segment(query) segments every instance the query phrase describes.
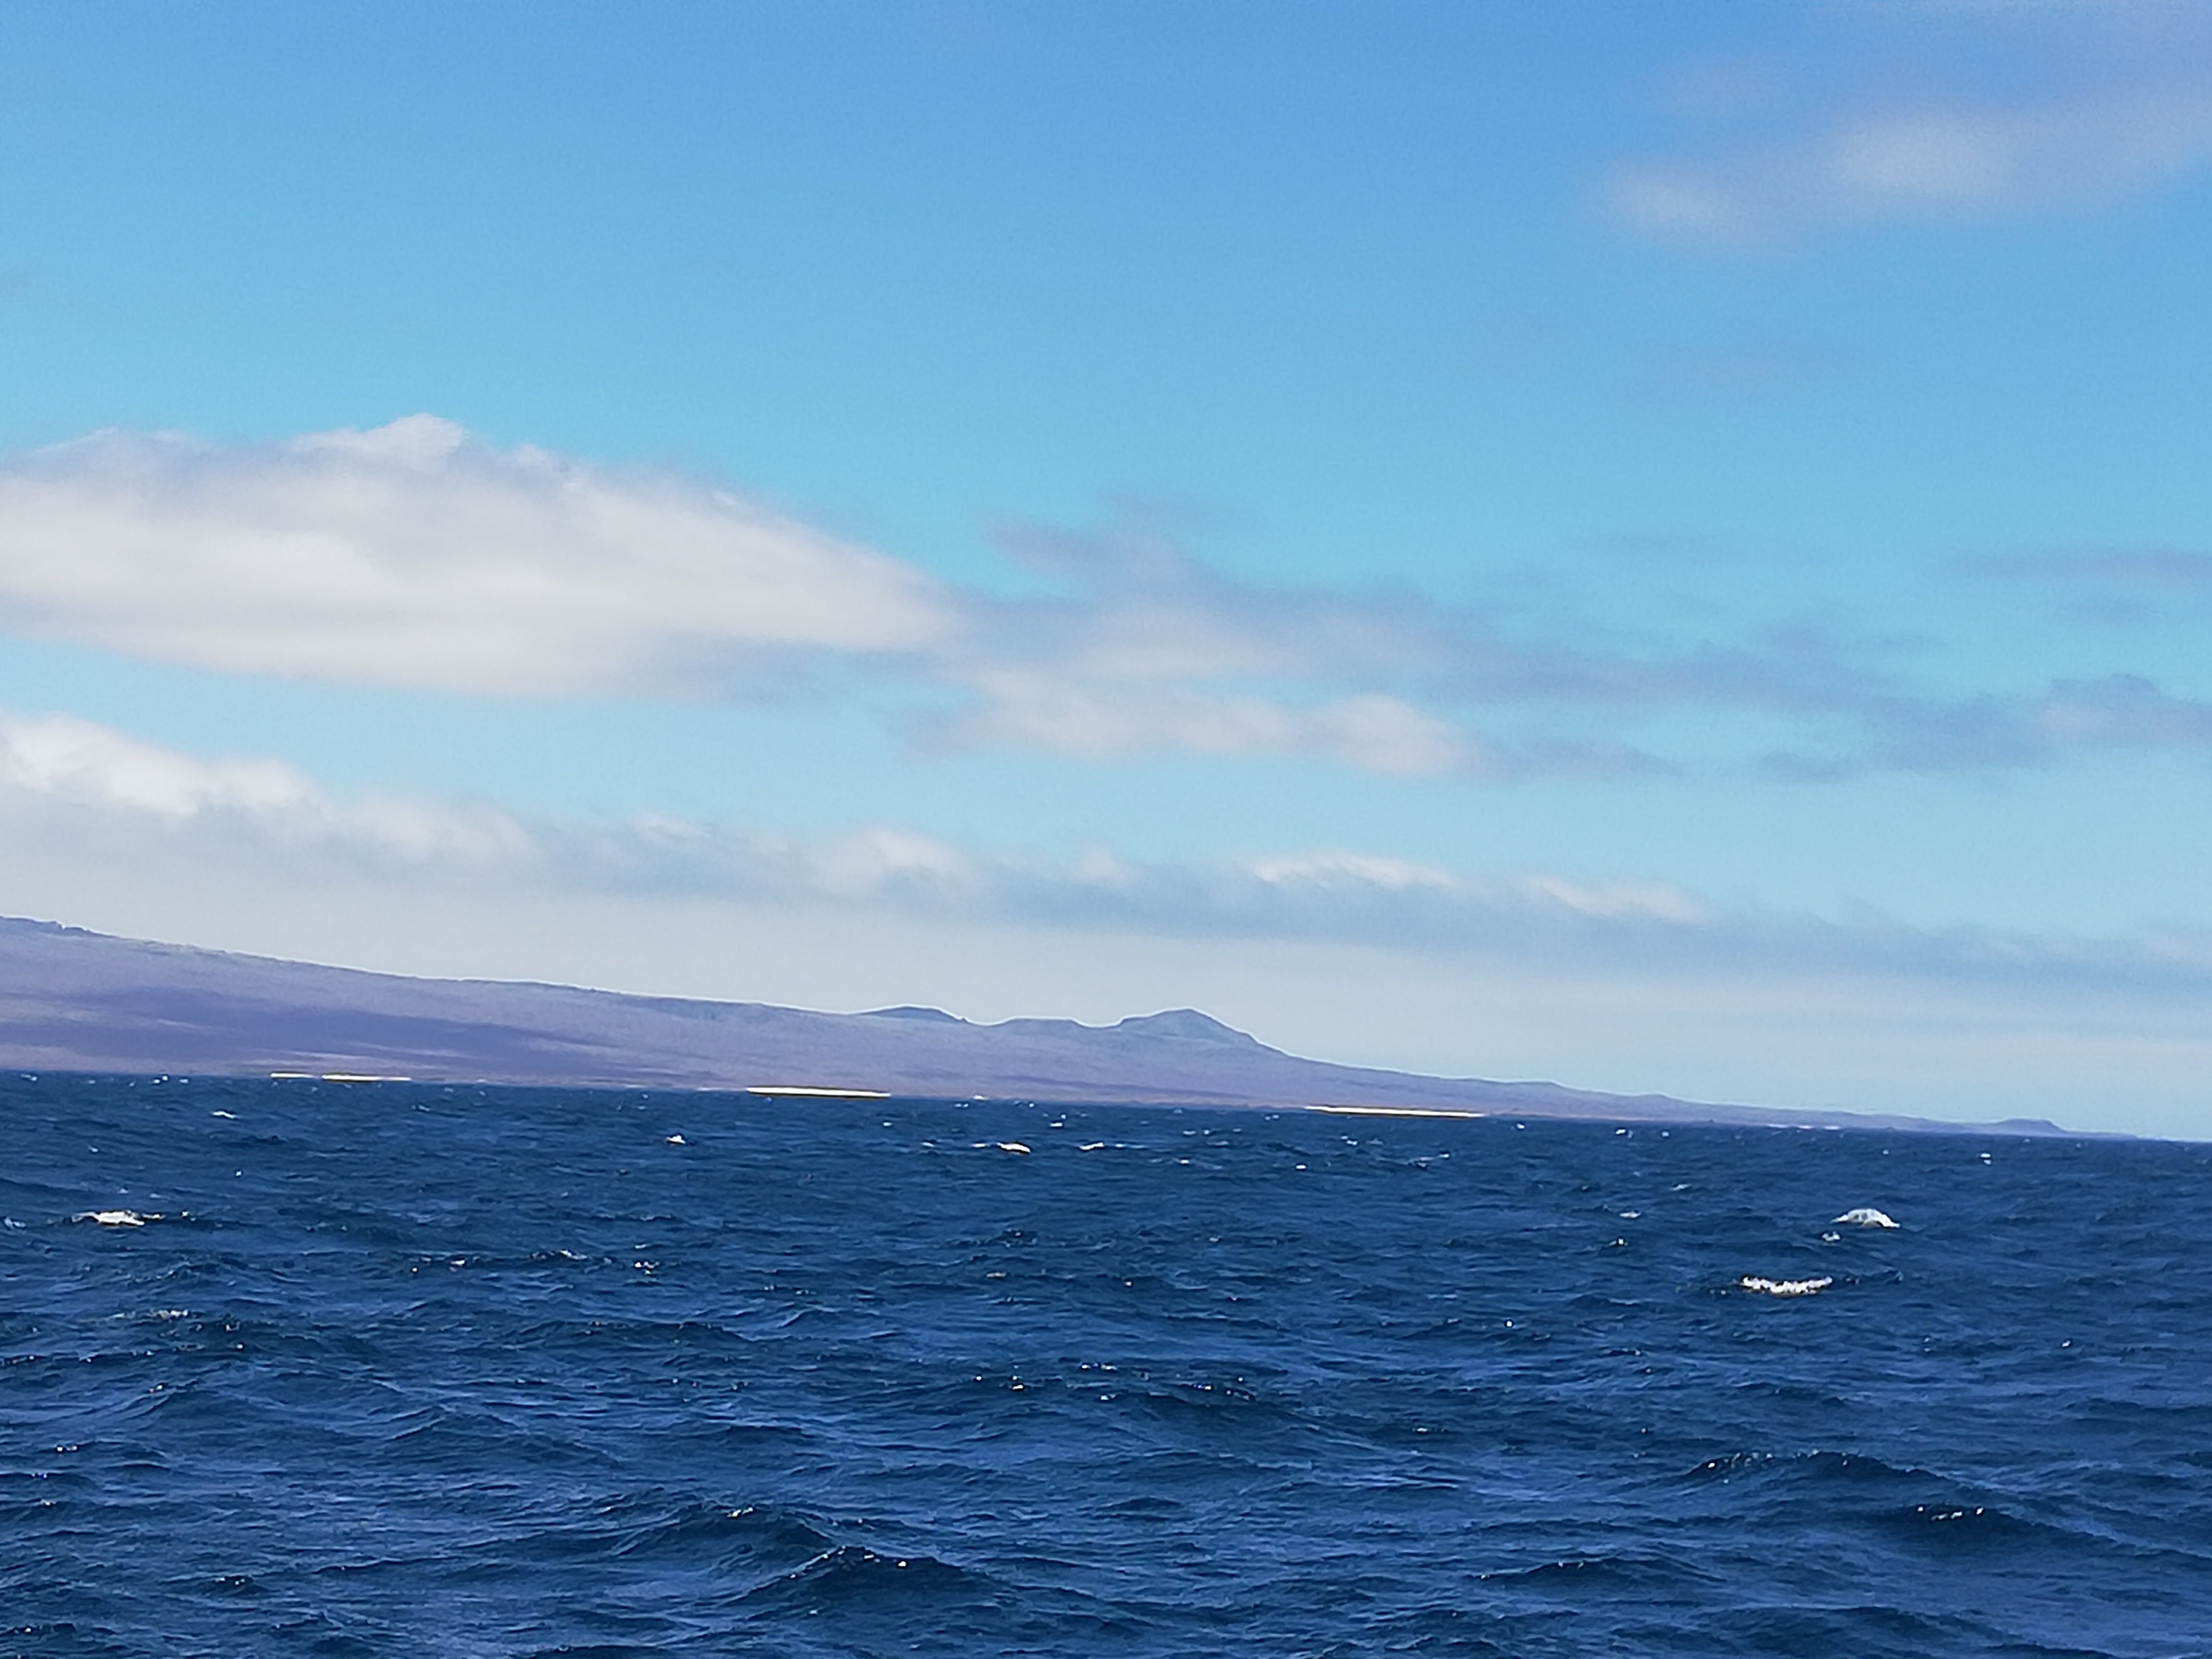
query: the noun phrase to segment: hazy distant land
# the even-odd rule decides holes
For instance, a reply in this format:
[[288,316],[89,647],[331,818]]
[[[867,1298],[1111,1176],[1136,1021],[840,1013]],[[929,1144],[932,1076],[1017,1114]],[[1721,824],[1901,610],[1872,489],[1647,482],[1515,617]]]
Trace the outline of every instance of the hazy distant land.
[[940,1098],[978,1097],[1292,1107],[1337,1106],[1628,1121],[1863,1126],[1934,1131],[1996,1127],[2015,1133],[2057,1133],[2039,1119],[1977,1126],[1834,1111],[1788,1111],[1580,1091],[1547,1082],[1449,1079],[1332,1064],[1286,1054],[1193,1010],[1173,1010],[1096,1028],[1062,1019],[1024,1018],[978,1025],[933,1009],[905,1007],[842,1015],[763,1005],[632,995],[537,983],[411,978],[116,938],[45,922],[0,917],[0,1066],[21,1071],[257,1076],[279,1073],[399,1076],[422,1081],[734,1090],[802,1086]]

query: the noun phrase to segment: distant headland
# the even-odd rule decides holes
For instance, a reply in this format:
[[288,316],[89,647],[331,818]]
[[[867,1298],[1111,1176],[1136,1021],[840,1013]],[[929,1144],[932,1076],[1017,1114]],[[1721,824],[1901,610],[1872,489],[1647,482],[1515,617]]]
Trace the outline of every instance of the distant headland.
[[1611,1121],[2050,1134],[2067,1133],[2040,1119],[1969,1125],[1832,1110],[1795,1111],[1581,1091],[1547,1082],[1435,1077],[1312,1060],[1279,1051],[1192,1009],[1168,1010],[1102,1027],[1046,1018],[978,1024],[933,1008],[903,1006],[845,1015],[759,1004],[642,996],[540,983],[413,978],[112,937],[43,921],[0,917],[0,1066],[15,1071],[307,1077],[343,1082],[394,1079],[593,1087],[713,1089],[788,1097],[976,1097],[1316,1109],[1394,1115],[1507,1115]]

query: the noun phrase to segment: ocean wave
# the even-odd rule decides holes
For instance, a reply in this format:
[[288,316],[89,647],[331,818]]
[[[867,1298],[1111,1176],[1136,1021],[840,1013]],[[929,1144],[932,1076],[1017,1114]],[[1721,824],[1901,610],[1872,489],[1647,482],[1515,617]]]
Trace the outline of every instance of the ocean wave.
[[988,1605],[995,1600],[997,1587],[989,1575],[957,1566],[924,1553],[890,1554],[863,1545],[848,1544],[830,1547],[793,1570],[744,1592],[738,1599],[748,1607],[842,1612],[886,1601],[908,1610],[918,1601],[934,1605],[935,1616],[943,1616],[946,1604]]
[[1778,1297],[1798,1297],[1812,1296],[1829,1288],[1836,1282],[1832,1277],[1825,1275],[1808,1278],[1779,1279],[1757,1275],[1742,1275],[1736,1282],[1738,1286],[1747,1291]]

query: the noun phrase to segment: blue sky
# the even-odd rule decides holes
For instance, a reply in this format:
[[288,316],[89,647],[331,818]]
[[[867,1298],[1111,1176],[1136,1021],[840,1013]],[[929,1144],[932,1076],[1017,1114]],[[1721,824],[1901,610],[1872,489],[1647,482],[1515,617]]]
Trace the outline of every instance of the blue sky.
[[2212,678],[2203,647],[2212,615],[2212,21],[2185,4],[1412,5],[110,5],[24,1],[0,30],[0,908],[143,935],[411,971],[499,974],[847,1007],[894,1001],[1102,1019],[1189,1001],[1286,1046],[1331,1057],[1698,1096],[2212,1134]]

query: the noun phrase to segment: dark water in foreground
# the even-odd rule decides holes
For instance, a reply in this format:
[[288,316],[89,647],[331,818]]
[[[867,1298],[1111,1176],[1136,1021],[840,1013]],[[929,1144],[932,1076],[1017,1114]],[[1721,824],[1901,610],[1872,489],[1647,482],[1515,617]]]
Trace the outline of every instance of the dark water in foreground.
[[[2212,1655],[2212,1158],[2203,1148],[1893,1135],[1348,1119],[1297,1114],[855,1103],[778,1106],[730,1097],[55,1079],[0,1085],[0,1649],[22,1655]],[[1834,1282],[1796,1298],[1743,1291],[1744,1275]],[[1861,1204],[1895,1215],[1897,1232],[1826,1225]],[[155,1216],[139,1226],[70,1218],[92,1210]]]

